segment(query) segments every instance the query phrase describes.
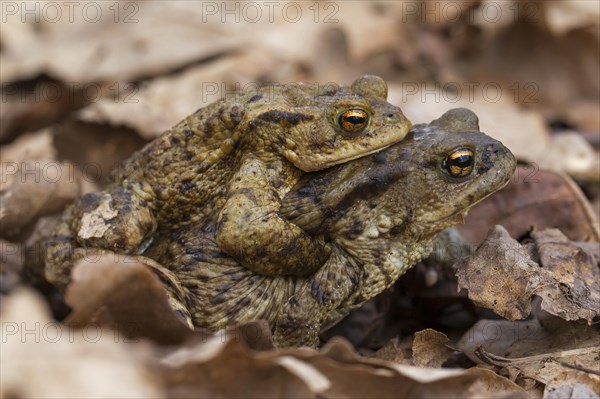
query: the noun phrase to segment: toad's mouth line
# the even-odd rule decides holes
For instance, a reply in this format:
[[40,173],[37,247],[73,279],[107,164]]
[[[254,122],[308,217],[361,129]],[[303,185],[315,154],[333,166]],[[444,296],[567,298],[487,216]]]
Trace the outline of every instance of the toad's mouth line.
[[343,158],[336,158],[335,163],[332,163],[326,166],[330,167],[345,163],[351,161],[365,157],[376,153],[382,151],[395,144],[394,142],[391,143],[386,145],[382,147],[374,149],[372,151],[360,153],[352,156],[350,156]]
[[469,209],[487,198],[493,194],[507,186],[510,181],[510,179],[503,184],[495,190],[489,193],[473,203],[467,206],[456,211],[449,215],[436,220],[430,221],[425,222],[426,225],[436,224],[444,222],[456,217],[462,214],[462,219],[461,223],[464,223],[464,219]]

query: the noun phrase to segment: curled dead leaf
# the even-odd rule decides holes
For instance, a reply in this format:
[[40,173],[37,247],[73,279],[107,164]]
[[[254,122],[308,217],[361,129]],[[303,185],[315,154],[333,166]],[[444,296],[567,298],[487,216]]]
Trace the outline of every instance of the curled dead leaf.
[[0,188],[0,236],[5,237],[15,237],[26,229],[39,217],[60,211],[81,194],[81,181],[72,165],[50,160],[15,163],[1,163],[2,181],[11,182],[5,186]]
[[530,252],[510,236],[502,226],[495,226],[473,256],[461,262],[457,271],[459,287],[469,289],[469,297],[478,305],[494,310],[498,314],[510,320],[524,319],[531,313],[531,296],[536,295],[542,298],[542,308],[546,311],[567,320],[585,319],[590,325],[600,312],[600,287],[598,283],[598,269],[593,257],[574,244],[557,230],[534,233],[543,268],[531,258]]
[[92,322],[109,327],[131,339],[145,337],[161,344],[172,344],[179,343],[196,334],[202,335],[202,332],[195,333],[175,314],[169,302],[167,292],[149,264],[156,263],[149,259],[122,255],[88,251],[85,258],[76,264],[72,273],[72,282],[68,288],[65,297],[67,304],[74,309],[65,322],[75,326],[83,326]]
[[531,258],[529,254],[516,240],[512,239],[506,230],[501,226],[495,226],[489,233],[487,238],[478,248],[473,255],[460,263],[457,267],[458,287],[468,289],[469,298],[479,306],[485,307],[510,320],[522,319],[528,316],[531,311],[531,298],[534,293],[531,279],[535,279],[534,284],[539,287],[539,277],[535,276],[535,271],[538,266]]
[[432,329],[427,329],[422,331],[415,333],[415,338],[413,344],[413,361],[416,366],[425,367],[441,367],[444,362],[445,362],[453,351],[445,345],[449,342],[448,336]]
[[532,235],[536,244],[541,266],[550,274],[553,280],[552,284],[544,284],[543,288],[536,290],[536,295],[542,297],[541,308],[566,320],[586,319],[590,324],[600,313],[600,272],[597,259],[576,244],[568,240],[566,236],[557,229],[547,229],[542,231],[534,231]]
[[552,323],[542,324],[536,319],[526,321],[480,320],[462,337],[456,346],[474,361],[482,365],[494,366],[505,371],[520,385],[530,390],[532,380],[546,385],[546,392],[553,384],[572,386],[584,380],[587,388],[594,387],[593,381],[600,381],[600,370],[597,365],[597,359],[600,353],[600,333],[594,328],[586,328],[584,323],[567,322],[558,318],[552,317]]
[[147,347],[141,344],[127,343],[112,331],[93,324],[82,330],[52,320],[45,303],[38,295],[28,290],[17,290],[8,297],[2,299],[2,309],[0,320],[2,339],[2,349],[0,353],[0,397],[37,397],[41,398],[60,397],[99,397],[112,398],[135,397],[148,397],[159,398],[163,397],[163,391],[151,366],[153,362]]

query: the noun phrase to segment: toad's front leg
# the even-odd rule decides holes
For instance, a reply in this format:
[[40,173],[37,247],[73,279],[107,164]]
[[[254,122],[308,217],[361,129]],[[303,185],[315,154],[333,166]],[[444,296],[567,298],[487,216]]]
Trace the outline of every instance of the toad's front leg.
[[328,247],[317,242],[299,227],[283,218],[279,213],[281,200],[277,192],[269,183],[266,172],[267,168],[264,162],[249,155],[243,162],[239,170],[232,178],[227,201],[220,213],[216,240],[221,250],[231,256],[242,265],[259,274],[271,276],[292,275],[300,276],[312,273],[320,268],[328,258],[330,251]]
[[65,212],[52,233],[47,239],[43,240],[45,273],[47,279],[60,289],[64,289],[69,283],[71,270],[76,261],[87,257],[95,251],[107,251],[111,253],[122,253],[133,254],[140,253],[156,229],[156,224],[148,203],[133,191],[120,187],[100,192],[86,194],[68,208]]
[[72,231],[79,245],[85,248],[99,248],[111,250],[122,253],[133,254],[141,252],[144,246],[156,229],[157,225],[147,200],[141,197],[133,190],[119,187],[103,192],[86,194],[79,201],[74,204],[74,217],[71,225]]

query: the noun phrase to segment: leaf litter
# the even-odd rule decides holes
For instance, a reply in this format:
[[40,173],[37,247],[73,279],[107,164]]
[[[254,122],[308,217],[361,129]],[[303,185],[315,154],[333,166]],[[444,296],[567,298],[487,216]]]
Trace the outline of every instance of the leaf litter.
[[[600,87],[597,7],[586,1],[441,3],[432,1],[323,2],[316,24],[313,3],[300,3],[304,18],[293,24],[278,14],[272,23],[226,23],[182,2],[124,2],[117,23],[110,3],[100,4],[103,17],[96,25],[84,20],[35,23],[10,14],[0,28],[1,91],[0,132],[2,175],[0,186],[0,315],[2,328],[0,397],[521,397],[600,397],[598,316],[600,291],[598,282],[600,191],[595,188],[600,178]],[[414,123],[429,122],[451,107],[464,106],[477,112],[483,131],[503,141],[522,163],[508,186],[473,208],[463,225],[446,234],[434,256],[417,265],[391,289],[351,313],[349,317],[322,334],[323,348],[274,349],[268,326],[260,320],[212,334],[191,328],[171,308],[161,281],[170,280],[167,270],[145,258],[102,253],[75,268],[66,298],[32,280],[23,267],[41,231],[50,229],[58,213],[77,196],[101,188],[115,165],[188,114],[234,90],[266,82],[314,81],[347,83],[363,72],[377,73],[389,81],[391,102],[399,105]],[[59,169],[59,179],[37,179],[26,171]],[[481,12],[501,6],[498,20]],[[501,90],[498,100],[482,87]]]

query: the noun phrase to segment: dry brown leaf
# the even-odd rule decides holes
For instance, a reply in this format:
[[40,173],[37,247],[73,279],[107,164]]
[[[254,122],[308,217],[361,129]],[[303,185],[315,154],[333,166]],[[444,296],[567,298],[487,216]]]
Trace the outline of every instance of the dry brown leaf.
[[[484,394],[488,397],[497,397],[508,389],[500,376],[483,378],[480,373],[428,368],[424,369],[397,365],[384,361],[359,357],[347,341],[335,339],[319,352],[308,348],[292,348],[281,351],[273,351],[267,326],[263,323],[250,324],[220,332],[209,338],[196,335],[193,341],[165,355],[158,365],[130,344],[124,350],[129,362],[119,361],[112,352],[101,346],[97,356],[89,359],[89,366],[78,357],[77,367],[90,367],[96,372],[107,364],[121,374],[118,378],[108,373],[109,385],[131,376],[126,370],[130,363],[141,369],[143,375],[152,378],[152,383],[144,389],[154,389],[153,396],[160,397],[163,391],[170,397],[289,397],[294,398],[317,397],[389,397],[408,396],[425,397],[438,396],[462,398],[474,398]],[[76,288],[68,293],[69,300],[79,299],[84,309],[75,309],[79,316],[93,313],[94,301],[99,299],[98,293],[114,285],[118,287],[126,286],[134,292],[133,300],[139,300],[141,293],[135,286],[138,279],[142,280],[142,285],[148,290],[143,271],[148,272],[139,264],[114,264],[106,262],[109,266],[81,263],[74,275]],[[102,328],[102,318],[93,318],[85,323],[84,316],[67,324],[56,324],[62,327],[67,325],[76,332],[87,331],[93,326],[108,337],[108,330]],[[69,370],[61,367],[63,353],[55,353],[51,365],[58,374],[47,373],[58,376]],[[113,317],[112,295],[121,296],[118,289],[99,295]],[[128,335],[119,330],[113,330],[108,339],[126,340]],[[115,265],[126,270],[121,273],[122,282],[114,281]],[[72,395],[74,391],[66,391],[64,379],[61,375],[61,395]],[[42,320],[43,316],[27,310],[26,314],[32,320]],[[82,268],[95,268],[103,272],[100,277]],[[20,387],[21,380],[5,386],[3,373],[3,387]],[[514,397],[523,397],[522,392],[513,388],[511,392]],[[79,394],[87,395],[93,391],[86,385]],[[112,397],[109,387],[104,387],[103,396]],[[121,390],[121,395],[141,395],[125,390]],[[84,297],[84,288],[90,289],[88,298]],[[8,312],[3,307],[3,321]],[[130,384],[136,384],[138,380],[134,377]],[[49,362],[42,362],[47,371]],[[164,298],[152,298],[166,303]],[[153,324],[144,327],[157,328]],[[115,368],[114,361],[121,362]],[[70,349],[78,347],[72,343]],[[87,279],[88,287],[83,286]],[[76,326],[84,327],[80,331]],[[152,300],[146,295],[145,300]]]
[[90,325],[81,330],[53,321],[43,300],[29,290],[18,290],[2,300],[0,323],[2,327],[2,349],[0,353],[0,396],[5,398],[14,397],[60,398],[91,397],[116,398],[131,397],[146,397],[159,398],[163,397],[161,388],[151,368],[147,366],[152,360],[146,346],[139,344],[127,343],[113,331],[102,329],[97,325]]
[[[127,158],[134,152],[142,148],[145,143],[134,131],[126,128],[120,128],[97,124],[72,121],[68,121],[52,126],[53,141],[57,151],[57,157],[62,160],[67,160],[75,166],[82,174],[84,184],[102,186],[109,181],[109,176],[123,160]],[[93,191],[98,191],[97,187]]]
[[[523,368],[520,364],[549,360],[543,356],[555,353],[555,359],[576,355],[582,356],[587,353],[593,355],[594,349],[600,345],[600,332],[582,322],[568,322],[559,318],[545,314],[546,319],[541,321],[539,317],[524,321],[492,320],[482,319],[463,335],[457,346],[461,350],[473,360],[481,364],[482,360],[477,353],[480,349],[490,356],[494,356],[500,366],[510,366]],[[595,362],[592,355],[582,366],[592,368]]]
[[[52,159],[56,159],[56,149],[54,148],[52,136],[50,129],[44,129],[36,132],[24,134],[19,137],[10,144],[0,147],[0,160],[4,163],[17,163],[27,161],[38,161]],[[0,189],[2,188],[3,180],[0,184]]]
[[410,345],[412,344],[406,340],[400,343],[399,343],[397,339],[393,339],[389,341],[372,355],[373,358],[379,359],[395,363],[404,364],[412,364],[409,360],[412,356]]
[[506,230],[498,225],[491,229],[486,239],[477,249],[473,255],[460,263],[457,267],[458,287],[468,289],[469,298],[479,306],[491,309],[498,314],[510,320],[523,319],[531,313],[531,298],[534,293],[534,287],[539,286],[541,277],[537,276],[536,272],[539,267],[531,258],[529,254],[516,240],[512,239]]
[[[421,71],[422,80],[434,78],[432,82],[406,82],[401,93],[414,93],[415,86],[420,88],[418,96],[422,99],[424,114],[431,105],[451,103],[472,108],[483,118],[483,109],[477,109],[480,94],[492,108],[496,105],[498,113],[490,112],[500,128],[504,125],[509,129],[497,135],[521,160],[537,161],[536,156],[541,156],[546,142],[531,140],[531,146],[515,147],[515,144],[525,144],[531,136],[531,123],[519,124],[507,112],[501,101],[497,101],[496,93],[515,106],[522,104],[529,109],[541,111],[549,122],[562,122],[581,131],[600,131],[600,105],[599,52],[598,19],[593,17],[599,10],[589,2],[584,7],[573,6],[581,10],[591,6],[596,9],[584,17],[585,12],[563,13],[574,17],[568,25],[574,29],[564,32],[553,31],[548,22],[557,19],[555,3],[563,4],[559,8],[570,9],[561,1],[552,2],[482,1],[477,4],[457,4],[438,2],[413,3],[414,8],[421,7],[420,24],[432,21],[443,24],[465,6],[477,6],[467,11],[461,10],[460,18],[455,18],[443,33],[434,34],[418,25],[416,36],[411,40],[418,53],[407,52],[418,60],[417,65],[406,63],[412,72]],[[436,96],[434,84],[458,90]],[[417,122],[430,121],[429,117],[423,119],[417,118]],[[496,131],[483,130],[495,137]],[[433,115],[440,114],[438,109]]]
[[[173,353],[164,359],[165,369],[161,373],[169,397],[186,398],[226,398],[233,397],[256,398],[308,398],[315,397],[315,393],[311,391],[311,385],[305,379],[305,374],[297,375],[307,371],[298,372],[298,364],[291,365],[295,360],[285,362],[285,358],[262,357],[250,352],[241,340],[227,337],[217,333],[214,337],[190,351]],[[327,386],[325,381],[321,379],[322,385],[314,381],[312,388],[318,391]],[[310,370],[321,378],[320,373]]]
[[[443,392],[454,397],[463,397],[475,379],[464,376],[460,372],[428,369],[423,373],[414,369],[398,369],[388,363],[361,358],[347,342],[337,340],[328,345],[321,353],[305,349],[290,349],[283,352],[266,352],[262,355],[249,353],[247,347],[263,350],[272,348],[269,341],[264,340],[269,330],[264,327],[244,326],[215,334],[212,338],[202,337],[196,349],[182,349],[165,359],[166,370],[161,371],[161,380],[170,396],[185,397],[228,397],[235,395],[249,397],[310,397],[316,393],[326,398],[343,394],[352,397],[376,396],[381,397],[395,397],[403,392],[415,392],[426,395]],[[116,263],[112,257],[103,256],[95,262],[90,259],[80,262],[73,272],[73,282],[67,291],[67,301],[75,310],[67,320],[68,326],[110,325],[123,337],[149,337],[161,343],[179,342],[177,324],[183,325],[174,315],[168,304],[164,290],[158,280],[138,258],[122,258]],[[243,333],[243,327],[252,332]],[[347,381],[357,381],[351,385]]]
[[536,294],[542,297],[542,309],[563,319],[568,320],[587,319],[589,323],[600,313],[600,271],[597,260],[578,246],[570,241],[557,229],[548,229],[541,231],[534,231],[532,235],[536,243],[541,265],[552,277],[554,281],[549,285],[540,290],[536,290]]
[[[507,15],[512,16],[512,23],[482,38],[475,50],[460,62],[462,72],[468,81],[485,82],[496,82],[508,96],[514,95],[515,101],[544,111],[549,121],[563,120],[567,110],[572,108],[585,97],[596,104],[596,112],[593,107],[575,112],[580,113],[590,111],[597,115],[599,104],[600,77],[597,72],[600,65],[597,30],[598,26],[597,20],[592,29],[575,29],[565,34],[556,34],[550,30],[547,23],[547,5],[554,2],[514,2],[508,5]],[[576,126],[578,130],[585,130],[584,126]],[[487,25],[496,25],[492,21]],[[598,130],[598,125],[592,130]]]
[[529,390],[531,386],[531,379],[546,385],[546,392],[552,391],[552,385],[571,386],[572,388],[579,383],[593,387],[593,381],[600,381],[597,359],[600,353],[600,334],[596,329],[587,327],[581,323],[568,322],[552,317],[543,325],[536,320],[514,322],[503,320],[479,320],[458,342],[457,347],[479,364],[493,365],[505,369],[512,379]]
[[[339,12],[335,13],[334,18],[340,22],[334,25],[348,37],[348,44],[347,49],[350,60],[355,61],[360,61],[385,51],[395,50],[399,51],[405,49],[400,45],[407,45],[403,42],[405,31],[405,26],[410,18],[406,16],[407,7],[412,7],[414,3],[404,1],[387,1],[348,3],[338,2]],[[323,27],[330,29],[332,24],[324,21]],[[359,20],[363,22],[359,24],[354,22]],[[332,7],[324,7],[331,11]]]
[[540,170],[533,165],[528,167],[519,166],[507,187],[471,208],[464,225],[457,227],[468,242],[477,243],[482,241],[490,228],[495,224],[502,224],[513,237],[524,237],[532,228],[538,230],[555,227],[560,229],[570,240],[600,242],[600,235],[598,221],[592,208],[579,187],[566,175],[550,171]]
[[9,35],[3,42],[4,50],[1,54],[3,68],[0,79],[3,83],[30,78],[44,72],[63,81],[84,85],[89,82],[102,81],[119,82],[162,73],[189,63],[242,46],[246,40],[221,24],[220,18],[212,18],[203,23],[203,7],[184,7],[184,2],[131,2],[116,3],[99,2],[87,7],[56,3],[62,17],[53,22],[47,18],[41,5],[36,7],[39,24],[33,27],[34,18],[27,18],[28,34],[26,38],[11,34],[14,26],[21,22],[21,12],[6,13],[7,25],[2,24],[2,36],[7,31]]
[[0,96],[2,96],[2,107],[0,107],[0,142],[8,141],[18,134],[29,131],[34,131],[61,120],[71,112],[83,106],[91,101],[84,90],[74,84],[67,84],[48,79],[43,78],[30,82],[0,85]]
[[[600,381],[600,370],[597,366],[597,360],[600,355],[600,346],[591,346],[557,352],[551,352],[519,358],[507,358],[489,353],[480,347],[475,354],[485,363],[501,367],[508,367],[516,369],[520,372],[519,378],[524,379],[533,379],[546,384],[554,382],[559,382],[564,385],[574,382],[580,377],[589,377],[593,380]],[[596,338],[596,345],[598,341]]]
[[[481,319],[474,324],[462,337],[455,346],[464,353],[472,360],[480,364],[486,364],[477,356],[476,352],[481,348],[487,352],[507,357],[515,357],[535,351],[540,351],[549,350],[549,345],[555,345],[552,341],[552,335],[544,329],[537,319],[522,321],[514,321],[490,319]],[[569,338],[572,338],[572,334],[569,334]]]
[[510,320],[524,319],[531,313],[531,296],[536,295],[542,298],[542,309],[566,320],[574,320],[585,319],[590,325],[600,312],[600,290],[598,284],[598,268],[592,257],[575,245],[570,243],[562,234],[558,234],[554,231],[538,234],[537,244],[539,253],[546,263],[541,267],[531,259],[530,252],[512,238],[502,226],[495,226],[473,256],[461,262],[457,271],[459,287],[468,289],[470,299],[480,306],[492,309],[498,314]]
[[449,5],[440,4],[437,0],[425,0],[419,3],[414,3],[411,8],[405,8],[405,10],[410,10],[412,13],[412,7],[418,7],[418,11],[416,14],[422,17],[422,22],[427,25],[434,27],[444,27],[456,23],[459,18],[467,14],[471,8],[475,7],[477,3],[472,3],[468,2]]
[[428,397],[443,396],[449,398],[464,398],[469,388],[476,379],[465,375],[461,371],[442,369],[421,369],[403,365],[396,365],[396,370],[379,369],[358,364],[341,364],[325,358],[314,358],[310,363],[325,375],[332,383],[332,387],[321,395],[326,398],[344,397],[349,398],[365,398],[369,397],[386,398],[406,397],[410,395],[414,397]]
[[413,359],[414,365],[421,367],[441,367],[453,351],[446,346],[449,341],[448,337],[444,334],[432,329],[428,329],[415,333],[413,345]]
[[[206,58],[238,49],[265,49],[280,54],[286,59],[312,63],[318,56],[315,51],[324,31],[334,28],[343,31],[348,37],[348,51],[351,58],[360,60],[397,46],[398,21],[407,22],[403,15],[406,5],[402,2],[321,3],[296,2],[292,4],[263,4],[250,1],[241,1],[232,6],[224,3],[200,3],[191,7],[185,1],[151,2],[131,2],[117,4],[99,3],[93,10],[101,16],[93,22],[77,9],[71,22],[66,17],[50,23],[39,6],[37,19],[41,21],[35,28],[32,23],[20,23],[20,13],[8,13],[2,30],[3,42],[1,82],[6,82],[30,78],[43,72],[62,80],[81,83],[97,81],[124,82],[167,72]],[[62,15],[69,15],[68,5],[57,4]]]
[[[337,338],[330,341],[318,354],[311,351],[300,352],[295,350],[297,356],[315,367],[331,381],[331,388],[322,393],[321,397],[339,397],[356,398],[375,397],[379,398],[392,397],[436,397],[459,398],[474,398],[483,395],[489,396],[495,394],[483,387],[475,392],[471,390],[478,377],[467,373],[462,370],[425,368],[396,364],[372,358],[362,358],[357,355],[351,345],[345,340]],[[525,397],[514,391],[517,397]]]
[[169,302],[166,291],[158,277],[152,272],[160,267],[150,259],[116,254],[102,254],[87,250],[86,257],[77,263],[72,273],[72,282],[66,291],[66,303],[74,309],[65,322],[74,326],[84,326],[89,323],[97,323],[110,327],[129,338],[149,338],[161,344],[173,344],[180,343],[196,334],[175,314]]
[[469,393],[474,397],[511,398],[524,398],[531,399],[531,396],[520,387],[512,381],[493,372],[493,371],[478,367],[474,367],[466,370],[466,374],[476,376],[478,381],[469,389]]
[[76,169],[71,165],[50,160],[22,162],[9,162],[0,164],[1,168],[1,177],[5,184],[0,187],[0,237],[15,237],[32,224],[38,217],[60,211],[81,194],[82,190],[81,178]]
[[579,134],[586,136],[586,139],[597,147],[600,139],[600,109],[598,101],[582,99],[584,100],[575,100],[570,106],[560,110],[564,115],[564,119],[578,128]]

